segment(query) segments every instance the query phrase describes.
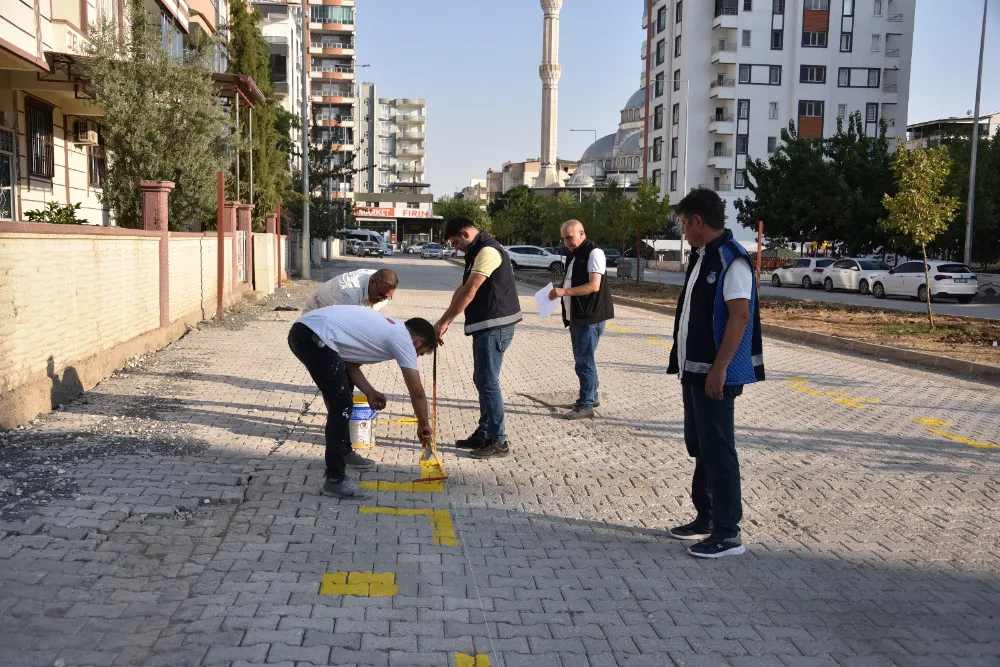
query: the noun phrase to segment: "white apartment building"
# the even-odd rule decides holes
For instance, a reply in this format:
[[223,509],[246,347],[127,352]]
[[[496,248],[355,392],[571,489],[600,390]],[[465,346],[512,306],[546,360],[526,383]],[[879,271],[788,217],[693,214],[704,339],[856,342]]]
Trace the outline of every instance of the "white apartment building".
[[398,185],[426,183],[425,159],[426,155],[426,100],[421,98],[378,98],[375,83],[366,82],[359,85],[358,107],[361,118],[358,127],[358,145],[359,165],[368,168],[355,176],[355,191],[374,193],[398,190]]
[[905,138],[914,22],[915,0],[652,0],[642,22],[649,38],[641,51],[649,69],[648,112],[650,133],[647,175],[676,202],[690,189],[701,185],[716,190],[729,204],[729,220],[733,220],[732,201],[750,194],[745,188],[745,166],[748,156],[766,160],[780,142],[780,130],[792,122],[800,136],[821,137],[834,135],[838,120],[860,110],[866,133],[875,134],[882,119],[887,123],[889,137]]
[[[302,47],[303,25],[300,4],[289,4],[284,0],[253,0],[253,5],[261,14],[263,18],[260,24],[261,31],[268,44],[272,74],[271,81],[278,99],[284,109],[298,117],[301,113],[302,95],[302,72],[303,62]],[[290,131],[294,147],[300,145],[302,131],[294,126]],[[301,155],[297,152],[290,157],[294,169],[301,169]]]

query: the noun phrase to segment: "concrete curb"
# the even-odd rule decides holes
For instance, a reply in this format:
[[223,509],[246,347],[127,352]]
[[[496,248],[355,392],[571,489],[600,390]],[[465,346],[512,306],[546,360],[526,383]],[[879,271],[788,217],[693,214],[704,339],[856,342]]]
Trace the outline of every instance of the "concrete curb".
[[[918,365],[962,375],[1000,381],[1000,367],[916,351],[863,342],[831,335],[813,332],[778,325],[762,323],[762,333],[768,336],[796,342],[810,343],[831,349],[856,353],[874,357],[879,359]],[[651,303],[630,298],[614,296],[615,304],[636,308],[669,316],[676,315],[676,307]],[[517,276],[517,281],[541,287],[549,282],[531,276]]]

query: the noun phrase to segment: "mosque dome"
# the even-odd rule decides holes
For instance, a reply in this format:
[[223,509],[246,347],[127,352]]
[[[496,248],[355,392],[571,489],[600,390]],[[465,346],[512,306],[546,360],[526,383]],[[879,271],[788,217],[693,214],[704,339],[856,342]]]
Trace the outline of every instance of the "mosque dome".
[[[599,138],[587,148],[580,159],[580,164],[566,185],[572,187],[588,187],[606,180],[614,180],[620,187],[633,183],[637,180],[625,174],[637,174],[641,168],[643,151],[642,139],[643,135],[642,120],[644,116],[645,96],[645,89],[638,89],[629,99],[621,110],[619,126],[617,132]],[[624,172],[613,178],[606,175],[613,171]]]
[[605,179],[605,171],[599,163],[595,162],[587,162],[579,165],[565,185],[568,187],[590,187],[594,185],[596,181]]

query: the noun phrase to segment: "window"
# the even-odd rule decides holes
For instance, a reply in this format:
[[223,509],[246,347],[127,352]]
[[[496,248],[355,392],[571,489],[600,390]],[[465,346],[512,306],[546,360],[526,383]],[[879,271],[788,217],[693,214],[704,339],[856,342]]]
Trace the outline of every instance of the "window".
[[751,76],[751,67],[748,65],[739,65],[739,83],[749,83]]
[[670,182],[669,186],[671,191],[677,191],[677,171],[673,169],[670,173]]
[[850,17],[854,15],[854,0],[844,0],[843,7],[843,16]]
[[657,15],[657,33],[659,33],[666,29],[667,17],[667,7],[664,5],[658,10]]
[[312,6],[310,9],[311,16],[310,21],[314,23],[327,23],[350,24],[354,24],[354,16],[353,9],[348,7],[320,6]]
[[739,99],[738,102],[738,119],[749,119],[750,111],[750,100],[746,99]]
[[773,0],[772,9],[773,14],[784,14],[785,6],[785,0]]
[[271,76],[271,82],[274,83],[287,81],[287,69],[286,65],[287,61],[287,56],[278,54],[270,54]]
[[54,173],[53,120],[52,107],[33,99],[25,99],[25,114],[27,116],[28,164],[29,175],[43,178],[52,178]]
[[783,50],[783,30],[772,30],[771,35],[771,50]]
[[652,153],[652,162],[658,162],[662,160],[662,149],[663,139],[660,137],[656,137],[653,142]]
[[866,123],[873,123],[877,122],[878,118],[878,103],[867,103],[866,106]]
[[837,119],[844,119],[846,116],[847,108],[847,104],[838,104]]
[[883,11],[882,0],[874,0],[873,10],[874,12],[874,16],[883,16]]
[[873,34],[871,42],[871,52],[879,52],[881,49],[881,34]]
[[742,30],[742,47],[751,47],[751,30]]
[[736,136],[736,151],[737,155],[746,155],[748,151],[748,135],[744,134],[741,134]]
[[868,71],[867,86],[870,88],[878,88],[880,84],[880,75],[881,71],[878,69],[869,69]]
[[746,172],[742,169],[738,169],[735,173],[735,189],[745,189],[746,185]]
[[805,47],[826,48],[827,44],[828,32],[803,32],[802,46]]
[[839,68],[838,73],[838,87],[848,87],[850,84],[850,68]]
[[679,113],[680,107],[679,103],[675,103],[672,107],[672,124],[675,125],[679,124]]
[[671,141],[671,158],[678,158],[678,138],[674,137]]
[[408,202],[407,204],[407,208],[410,209],[419,209],[419,203],[417,202]]
[[777,142],[777,137],[772,136],[767,138],[767,150],[768,154],[772,154],[776,152]]
[[679,91],[680,87],[681,79],[681,70],[679,69],[674,71],[673,76],[673,91]]
[[652,184],[658,188],[662,189],[662,170],[657,169],[652,171]]
[[829,11],[829,0],[805,0],[805,10],[816,10]]
[[88,174],[89,184],[93,187],[103,187],[103,183],[105,178],[106,164],[103,135],[100,126],[98,126],[98,146],[87,146],[88,170]]
[[778,109],[778,102],[771,101],[773,102],[769,102],[769,119],[778,119],[779,110]]
[[661,65],[665,60],[665,39],[662,39],[657,42],[656,51],[656,64]]
[[821,118],[823,115],[823,101],[799,101],[799,117],[808,117]]
[[656,97],[661,97],[664,92],[664,85],[665,75],[662,71],[656,74],[655,82],[654,95]]
[[826,82],[826,66],[816,66],[802,65],[800,68],[800,83],[817,83],[822,84]]
[[744,0],[743,12],[744,11],[752,11],[752,0]]
[[781,85],[781,66],[770,66],[769,71],[769,85]]
[[681,0],[676,3],[675,18],[675,22],[679,24],[682,22],[682,6],[683,4]]
[[663,116],[664,110],[662,104],[655,106],[654,111],[654,130],[662,129],[663,125]]
[[841,34],[840,49],[841,52],[852,52],[853,48],[853,33],[848,32],[844,32]]
[[681,57],[681,35],[676,35],[675,40],[674,57]]

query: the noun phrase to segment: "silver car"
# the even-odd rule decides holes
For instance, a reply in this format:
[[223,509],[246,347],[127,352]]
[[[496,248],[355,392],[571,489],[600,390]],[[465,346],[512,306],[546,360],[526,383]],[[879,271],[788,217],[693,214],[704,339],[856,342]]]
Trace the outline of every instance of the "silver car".
[[432,258],[441,259],[443,256],[443,250],[440,244],[431,242],[433,243],[425,243],[421,251],[421,257],[425,259]]

